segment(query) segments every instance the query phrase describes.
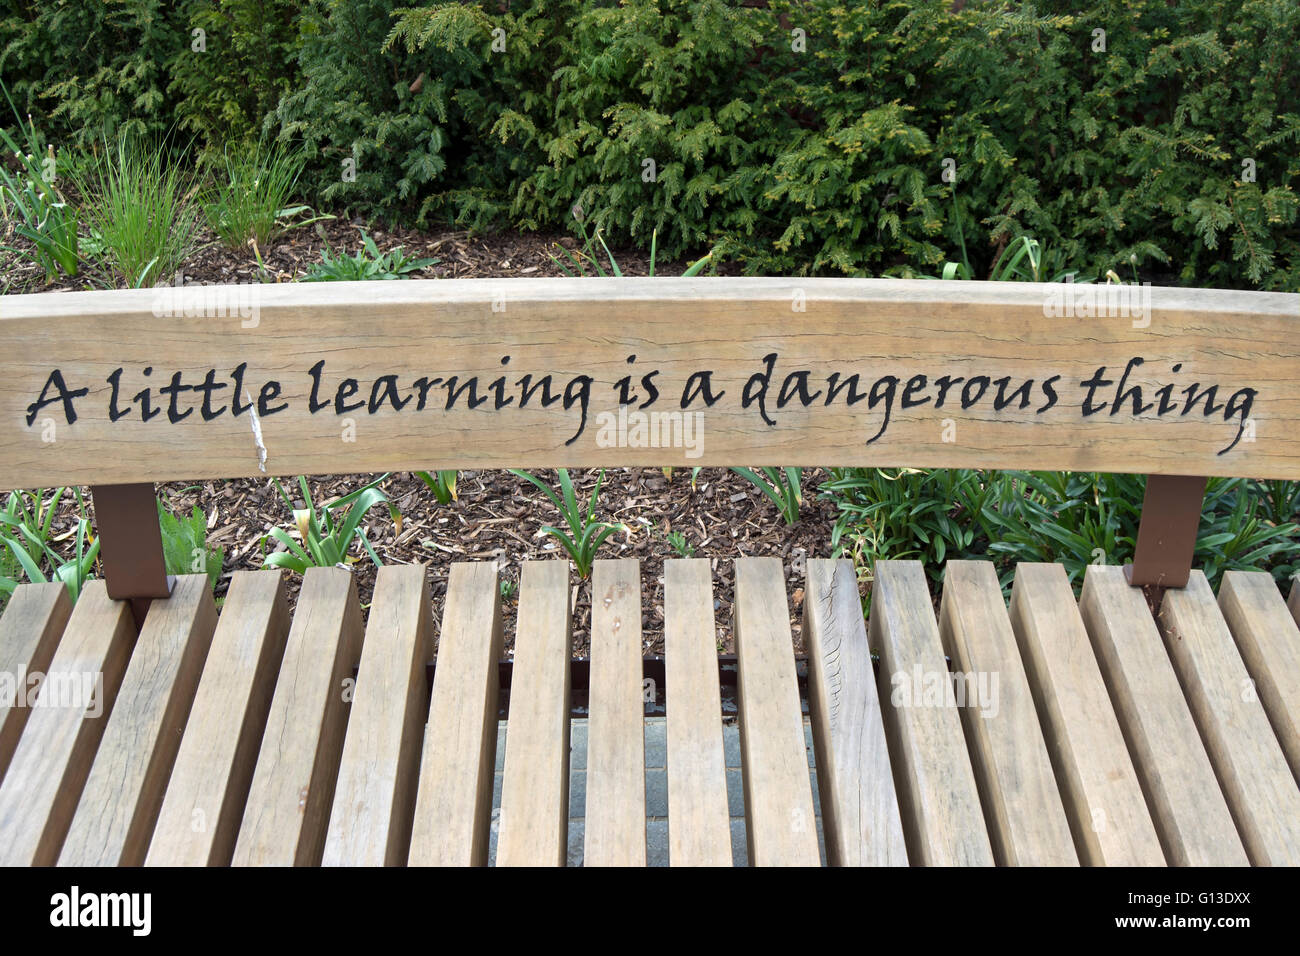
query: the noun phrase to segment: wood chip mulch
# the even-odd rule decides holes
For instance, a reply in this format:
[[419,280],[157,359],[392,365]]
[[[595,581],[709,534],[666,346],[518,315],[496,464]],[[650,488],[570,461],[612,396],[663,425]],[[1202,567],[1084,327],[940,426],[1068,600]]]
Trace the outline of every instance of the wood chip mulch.
[[[784,566],[795,652],[803,653],[801,627],[805,559],[828,556],[834,505],[816,497],[815,487],[825,476],[811,468],[804,473],[804,502],[800,520],[793,526],[784,525],[771,502],[741,477],[723,468],[702,468],[692,489],[690,470],[678,468],[669,479],[657,469],[607,469],[595,512],[598,519],[627,524],[630,533],[616,532],[601,549],[597,558],[636,558],[641,562],[643,647],[645,656],[663,655],[664,600],[663,561],[678,556],[665,537],[670,530],[683,533],[695,557],[709,559],[713,573],[718,652],[736,653],[731,628],[734,557],[775,556]],[[420,480],[409,474],[393,474],[380,485],[401,515],[395,522],[383,506],[374,507],[363,522],[369,540],[384,564],[425,563],[429,569],[435,622],[440,622],[450,564],[461,561],[493,561],[506,584],[503,617],[507,650],[512,649],[521,561],[564,558],[556,540],[539,532],[541,525],[563,525],[561,515],[530,484],[506,471],[462,471],[459,476],[457,501],[441,506]],[[207,517],[209,546],[225,548],[222,576],[215,594],[222,598],[235,571],[260,569],[265,553],[279,547],[265,536],[275,526],[296,535],[292,513],[269,479],[246,479],[160,485],[159,492],[174,511],[188,513],[196,504]],[[573,652],[576,657],[590,656],[590,582],[570,573],[573,590]],[[317,507],[379,476],[352,475],[308,479]],[[377,569],[357,542],[352,566],[363,607],[370,605]],[[595,470],[571,471],[578,496],[586,501],[598,476]],[[285,573],[291,606],[296,600],[301,577]],[[296,483],[281,482],[299,506]],[[554,485],[555,472],[541,470],[536,475]],[[71,510],[63,519],[73,523]]]

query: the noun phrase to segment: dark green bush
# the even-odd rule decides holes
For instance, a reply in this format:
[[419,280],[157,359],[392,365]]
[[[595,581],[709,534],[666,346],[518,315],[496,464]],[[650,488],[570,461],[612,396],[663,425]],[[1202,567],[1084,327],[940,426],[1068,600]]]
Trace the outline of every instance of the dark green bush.
[[[187,22],[191,38],[175,61],[174,78],[168,89],[179,97],[176,118],[181,129],[195,135],[210,155],[228,144],[257,138],[264,119],[274,111],[279,102],[302,82],[297,60],[299,46],[298,15],[303,6],[295,0],[199,0],[190,4],[191,12]],[[202,30],[202,49],[196,49],[195,30]]]
[[[1165,2],[1161,0],[1020,3],[937,0],[852,4],[828,0],[685,0],[443,2],[406,9],[396,0],[268,0],[6,2],[0,8],[0,75],[55,144],[94,142],[124,124],[155,134],[179,123],[210,153],[261,128],[307,149],[307,202],[402,221],[569,229],[576,204],[613,244],[646,245],[654,229],[667,257],[693,256],[710,247],[751,273],[901,275],[932,273],[964,236],[975,273],[984,277],[1000,251],[1022,236],[1033,236],[1071,268],[1099,276],[1112,268],[1162,282],[1275,289],[1299,288],[1300,88],[1300,7],[1291,0]],[[190,52],[195,27],[206,30],[207,53]]]

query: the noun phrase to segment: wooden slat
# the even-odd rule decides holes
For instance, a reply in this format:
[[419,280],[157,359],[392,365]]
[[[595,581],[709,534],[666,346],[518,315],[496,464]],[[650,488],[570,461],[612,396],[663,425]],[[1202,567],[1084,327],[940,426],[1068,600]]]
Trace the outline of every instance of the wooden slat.
[[[48,670],[42,690],[43,695],[58,687],[60,693],[32,711],[0,790],[0,865],[53,865],[57,859],[118,692],[135,639],[135,630],[128,604],[109,599],[102,581],[89,581],[84,586]],[[90,707],[72,690],[98,678]],[[57,699],[63,706],[46,706]]]
[[749,861],[754,866],[818,866],[820,860],[785,587],[779,558],[742,558],[735,561],[734,631],[738,660],[739,722]]
[[596,561],[593,566],[589,714],[587,758],[584,866],[644,866],[646,862],[645,764],[639,561],[632,559]]
[[340,568],[310,568],[304,575],[232,861],[236,865],[315,865],[320,863],[351,699],[351,675],[358,662],[364,635],[353,574]]
[[207,574],[177,576],[170,598],[152,601],[58,861],[63,866],[139,866],[145,857],[213,635],[217,617]]
[[674,866],[728,866],[732,864],[713,597],[708,559],[667,559],[664,565],[665,616],[664,631],[665,663],[666,756],[668,800],[669,863]]
[[947,692],[952,686],[922,566],[918,561],[880,561],[876,562],[869,627],[870,643],[880,656],[878,682],[883,717],[909,858],[916,865],[991,865],[995,862],[959,717]]
[[409,861],[412,866],[485,866],[488,861],[497,729],[499,678],[497,662],[501,655],[502,629],[497,568],[492,562],[457,563],[450,568],[431,702],[426,727]]
[[[45,675],[72,608],[65,585],[57,583],[21,584],[13,593],[0,621],[0,782],[2,782],[39,690],[29,682],[33,675]],[[27,699],[29,689],[35,692],[32,699]]]
[[831,866],[907,866],[906,849],[856,577],[851,560],[809,559],[803,611],[803,636],[808,655],[808,698],[827,857]]
[[1203,572],[1194,570],[1185,589],[1165,592],[1159,618],[1166,646],[1251,862],[1257,865],[1300,865],[1300,793],[1284,755]]
[[1012,621],[1081,862],[1090,865],[1165,865],[1164,854],[1064,568],[1055,564],[1020,563],[1016,568],[1011,607]]
[[234,573],[226,596],[146,859],[145,865],[191,866],[224,865],[230,863],[290,623],[280,570]]
[[324,865],[397,866],[407,862],[426,703],[425,663],[432,655],[431,606],[424,564],[380,567],[367,623],[365,641],[342,754],[323,860]]
[[569,781],[570,641],[571,612],[567,561],[525,561],[522,566],[514,662],[509,705],[496,861],[498,866],[565,865],[567,853],[567,822]]
[[940,620],[941,636],[953,670],[963,678],[953,686],[964,694],[959,708],[996,859],[1000,865],[1060,866],[1079,862],[1026,675],[996,573],[990,561],[951,561],[946,564]]
[[[355,473],[460,468],[762,464],[1012,468],[1294,478],[1300,470],[1300,337],[1294,334],[1299,297],[1292,293],[1027,283],[964,283],[805,277],[446,279],[383,283],[301,283],[36,294],[0,297],[0,341],[5,342],[6,374],[0,381],[0,488],[332,473],[340,469],[339,427],[348,415],[365,419],[364,437],[346,448],[346,468]],[[132,396],[149,389],[153,409],[166,405],[158,390],[177,376],[177,421],[164,414],[146,422]],[[645,427],[664,440],[617,441],[617,429]],[[631,400],[638,414],[672,417],[619,423],[619,403]],[[73,430],[76,441],[40,442],[46,424]],[[1218,398],[1195,403],[1182,395],[1194,384]],[[204,421],[197,387],[209,397],[216,417]],[[1155,314],[1159,334],[1134,332]],[[629,394],[614,383],[627,376],[639,386]],[[708,419],[708,440],[700,439],[698,414]],[[1247,417],[1256,442],[1242,441]],[[948,418],[961,438],[946,441]]]
[[1300,578],[1296,578],[1293,583],[1290,592],[1288,602],[1288,606],[1297,622],[1300,623]]
[[1232,633],[1244,663],[1285,754],[1294,776],[1300,783],[1300,630],[1287,608],[1271,575],[1265,572],[1230,571],[1225,573],[1219,592],[1219,607]]
[[1141,589],[1130,586],[1119,566],[1088,566],[1080,604],[1082,616],[1169,863],[1180,866],[1242,866],[1249,862],[1201,739]]

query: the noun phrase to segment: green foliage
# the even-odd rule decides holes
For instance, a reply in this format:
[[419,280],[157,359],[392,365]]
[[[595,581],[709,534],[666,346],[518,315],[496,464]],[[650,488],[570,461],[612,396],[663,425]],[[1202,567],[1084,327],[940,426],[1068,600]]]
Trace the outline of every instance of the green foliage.
[[[44,151],[35,126],[18,118],[18,126],[24,141],[21,147],[4,129],[0,128],[0,142],[19,168],[16,174],[0,163],[0,209],[5,219],[14,218],[14,232],[31,244],[29,248],[0,247],[4,251],[11,251],[38,264],[44,269],[47,283],[57,277],[59,270],[72,277],[77,274],[79,264],[77,218],[75,211],[54,185],[57,178],[57,165],[52,145]],[[5,88],[5,95],[12,110],[13,105]]]
[[556,538],[572,559],[581,578],[589,578],[596,551],[614,531],[630,531],[626,525],[593,520],[596,503],[605,472],[600,472],[585,511],[578,501],[567,469],[562,468],[557,471],[561,491],[559,495],[539,479],[525,471],[510,469],[511,473],[528,481],[545,494],[561,513],[568,526],[568,531],[551,526],[543,526],[540,531]]
[[931,471],[907,468],[892,470],[868,468],[864,469],[830,469],[830,479],[820,484],[819,492],[832,498],[839,510],[830,541],[836,553],[847,552],[853,559],[861,580],[873,579],[875,563],[881,559],[918,560],[935,583],[941,582],[944,560],[988,557],[983,552],[987,544],[986,502],[994,490],[977,471],[956,469]]
[[778,511],[787,525],[794,525],[798,520],[800,507],[802,502],[802,492],[801,488],[802,468],[796,467],[777,468],[773,467],[760,468],[761,476],[748,468],[734,466],[731,470],[745,478],[753,484],[777,506]]
[[665,539],[668,544],[679,557],[684,558],[692,558],[695,552],[694,546],[690,543],[682,532],[678,531],[668,531],[665,535]]
[[[609,263],[612,274],[618,277],[623,276],[623,272],[598,229],[589,238],[580,209],[575,209],[574,214],[584,245],[575,253],[561,245],[555,244],[574,268],[570,269],[560,258],[548,253],[549,257],[558,268],[570,277],[588,277],[592,274],[603,277],[608,275],[601,264],[600,255],[595,251],[594,244],[598,242]],[[709,253],[686,268],[681,277],[693,277],[698,275],[713,258],[713,253]],[[653,277],[655,272],[657,249],[657,230],[652,233],[648,270],[648,276]]]
[[229,249],[243,249],[252,239],[260,250],[286,229],[309,224],[312,220],[289,223],[290,219],[307,211],[309,206],[288,204],[305,162],[301,151],[259,142],[226,149],[223,158],[223,174],[207,191],[202,203],[204,215],[211,229]]
[[416,476],[433,492],[436,501],[440,504],[448,504],[457,498],[456,484],[458,475],[457,470],[441,470],[430,473],[426,471],[415,472]]
[[[707,249],[753,274],[912,275],[935,273],[961,248],[959,274],[986,278],[998,269],[1049,277],[1068,267],[1097,278],[1130,267],[1155,281],[1282,290],[1300,287],[1299,67],[1300,9],[1292,0],[1246,0],[1242,3],[1090,0],[1081,6],[1064,0],[843,4],[835,0],[624,0],[618,4],[480,0],[402,7],[398,0],[180,0],[60,0],[0,6],[0,74],[45,141],[60,151],[128,133],[158,136],[178,126],[197,135],[196,149],[209,159],[263,131],[304,147],[304,202],[394,221],[594,231],[598,241],[579,266],[606,269],[605,248],[658,243],[673,260]],[[572,209],[600,210],[575,230]],[[206,53],[192,50],[195,28],[206,30]],[[1035,268],[1025,241],[1037,242]]]
[[[44,490],[11,492],[0,517],[0,547],[7,551],[10,559],[5,565],[11,569],[16,565],[31,583],[59,582],[65,585],[73,602],[78,599],[86,581],[93,577],[93,570],[100,548],[99,540],[92,535],[80,490],[71,489],[77,502],[79,518],[74,532],[71,557],[52,548],[52,543],[62,543],[68,536],[57,538],[52,535],[52,525],[60,501],[70,489],[60,488],[52,492],[50,500],[46,503]],[[15,574],[0,568],[0,594],[7,600],[18,584]]]
[[[1004,588],[1009,589],[1017,562],[1059,562],[1077,589],[1089,564],[1122,564],[1132,562],[1146,481],[1143,475],[1013,471],[834,469],[819,490],[834,500],[840,512],[832,535],[832,546],[853,556],[861,576],[869,578],[877,559],[919,559],[937,585],[942,579],[942,561],[975,558],[994,561]],[[1299,483],[1212,478],[1208,483],[1193,561],[1216,588],[1225,570],[1269,570],[1281,585],[1300,567]]]
[[[303,5],[293,0],[191,0],[182,47],[174,60],[168,92],[177,96],[176,120],[179,128],[193,134],[213,157],[224,148],[256,141],[264,120],[274,111],[281,98],[302,85],[302,77],[296,57],[300,39],[298,17]],[[193,31],[202,29],[201,45]]]
[[298,59],[303,84],[278,102],[273,120],[281,137],[303,142],[310,163],[309,176],[321,203],[386,216],[409,215],[429,201],[435,187],[449,167],[448,142],[461,136],[461,122],[452,115],[452,96],[456,88],[490,86],[494,79],[485,71],[488,35],[487,16],[474,4],[442,4],[448,36],[426,53],[406,53],[385,44],[398,3],[393,0],[314,1],[303,7],[299,22],[301,37]]
[[194,246],[199,218],[192,200],[195,187],[191,176],[165,144],[148,141],[123,133],[112,144],[105,143],[87,169],[74,174],[75,185],[82,198],[82,215],[90,233],[86,252],[114,275],[136,288],[169,280],[173,276]]
[[[285,568],[303,574],[308,567],[347,566],[358,558],[348,555],[354,540],[359,540],[377,568],[382,564],[366,535],[360,521],[369,509],[390,499],[376,486],[388,476],[384,475],[360,488],[318,508],[314,503],[305,477],[298,477],[304,507],[298,509],[277,478],[272,481],[293,513],[299,541],[281,528],[273,528],[263,542],[264,566]],[[264,555],[267,538],[273,539],[287,549]]]
[[23,112],[33,114],[47,141],[66,147],[93,148],[104,139],[114,140],[121,131],[137,137],[161,137],[173,126],[177,101],[167,90],[172,71],[183,51],[188,54],[191,16],[202,0],[51,0],[47,2],[13,0],[0,6],[0,77],[13,91]]
[[173,514],[159,498],[158,509],[166,570],[169,575],[180,575],[206,573],[212,588],[218,583],[224,560],[224,548],[209,549],[206,542],[207,522],[202,510],[196,504],[189,516]]
[[408,278],[410,274],[440,261],[436,258],[413,258],[406,255],[400,246],[387,252],[381,253],[371,237],[362,230],[363,246],[352,256],[336,252],[328,245],[321,251],[322,263],[313,264],[301,281],[346,281],[391,280]]

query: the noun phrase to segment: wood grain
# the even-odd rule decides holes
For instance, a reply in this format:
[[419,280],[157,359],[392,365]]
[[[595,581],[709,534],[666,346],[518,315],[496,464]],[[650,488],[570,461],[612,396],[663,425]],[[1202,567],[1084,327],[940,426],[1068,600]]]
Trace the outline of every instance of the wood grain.
[[1245,866],[1249,862],[1194,721],[1141,589],[1129,585],[1120,567],[1094,565],[1087,568],[1080,606],[1085,625],[1168,861],[1175,866]]
[[502,627],[497,569],[493,562],[455,563],[450,568],[429,714],[427,721],[409,860],[410,866],[485,866],[488,862],[497,733],[499,681],[498,666],[502,645]]
[[58,857],[118,693],[136,635],[128,603],[109,600],[103,581],[87,581],[69,619],[42,689],[80,687],[86,675],[102,675],[91,706],[71,706],[71,699],[61,699],[62,706],[41,705],[33,710],[0,789],[0,866],[53,865]]
[[234,573],[224,603],[145,862],[149,865],[187,866],[228,865],[232,856],[289,629],[289,614],[280,570]]
[[352,695],[352,675],[359,662],[364,637],[354,578],[347,570],[332,568],[309,568],[303,578],[233,858],[233,865],[315,865],[320,864]]
[[508,716],[496,860],[496,866],[562,866],[566,864],[569,782],[570,680],[570,643],[571,611],[567,561],[525,561],[522,566],[514,663]]
[[1194,569],[1185,589],[1166,591],[1160,611],[1160,624],[1166,646],[1252,864],[1300,866],[1300,793],[1275,734],[1203,572]]
[[177,576],[170,598],[152,601],[58,860],[60,866],[140,866],[144,860],[218,619],[207,574]]
[[734,633],[737,650],[740,742],[749,861],[752,866],[819,866],[820,860],[799,694],[790,634],[788,606],[781,564],[778,558],[742,558],[735,561]]
[[[561,278],[254,285],[0,297],[0,331],[8,359],[0,390],[0,488],[338,472],[345,421],[362,422],[344,456],[353,473],[443,468],[755,464],[1015,468],[1300,478],[1300,338],[1293,334],[1299,299],[1294,293],[1154,288],[1143,320],[1124,315],[1050,315],[1051,296],[1081,294],[1079,285],[751,277],[747,278]],[[660,391],[649,411],[677,413],[693,374],[708,370],[714,405],[697,397],[685,410],[701,414],[707,440],[659,447],[635,439],[600,441],[597,415],[616,426],[621,380],[630,375],[636,411],[651,394],[643,375]],[[1126,366],[1141,357],[1124,384],[1141,386],[1144,407],[1157,401],[1156,389],[1172,385],[1173,410],[1113,411]],[[33,409],[56,369],[74,397],[72,423],[61,402]],[[534,385],[549,374],[558,397],[575,382],[567,402],[522,401],[522,376]],[[1216,386],[1215,415],[1186,414],[1185,388]],[[750,377],[765,371],[769,354],[778,355],[763,406],[743,400]],[[1238,405],[1228,421],[1226,402],[1242,388],[1256,389],[1249,411],[1256,441],[1239,441],[1246,410]],[[1085,382],[1104,367],[1096,413],[1084,415]],[[235,369],[243,365],[240,400],[264,405],[258,416],[234,413]],[[211,369],[214,420],[203,421],[198,391]],[[475,376],[479,405],[470,411],[466,392],[448,409],[449,394]],[[118,368],[120,421],[109,421],[110,378]],[[157,416],[146,422],[132,397],[148,387]],[[308,411],[313,366],[323,360],[317,413]],[[588,417],[581,434],[580,378],[589,376]],[[180,373],[175,412],[158,392]],[[438,378],[420,408],[414,382]],[[401,411],[383,396],[391,374]],[[1053,377],[1058,400],[1051,408],[1044,383]],[[58,442],[41,441],[49,422],[57,427]],[[808,372],[804,397],[796,371]],[[951,388],[939,404],[942,376]],[[847,387],[858,374],[856,402]]]
[[1159,866],[1167,862],[1064,568],[1055,564],[1020,563],[1016,567],[1011,606],[1012,622],[1081,861],[1086,865]]
[[1219,593],[1219,607],[1232,633],[1244,663],[1285,754],[1294,776],[1300,783],[1300,630],[1289,612],[1271,575],[1265,572],[1228,571],[1224,574]]
[[964,705],[959,708],[995,855],[1000,865],[1056,866],[1077,865],[1078,859],[1025,671],[992,562],[951,560],[946,564],[939,630],[954,671],[962,676]]
[[35,700],[27,698],[30,689],[37,698],[40,692],[31,682],[32,675],[45,675],[72,609],[66,586],[59,582],[51,583],[19,585],[13,593],[0,620],[0,681],[7,680],[12,682],[5,692],[13,695],[11,700],[0,698],[0,782],[2,782]]
[[827,858],[831,866],[906,866],[908,861],[869,646],[853,564],[850,560],[808,559],[802,633],[808,654],[808,699]]
[[427,717],[425,663],[433,655],[431,605],[424,564],[384,566],[378,572],[355,692],[342,753],[323,859],[325,865],[395,866],[405,864],[409,848],[423,726]]
[[664,564],[666,757],[668,796],[669,863],[673,866],[730,866],[733,860],[729,824],[713,594],[709,561],[705,559],[667,559]]
[[641,600],[639,562],[633,559],[595,561],[593,565],[589,710],[584,831],[584,866],[646,866],[646,841],[644,710],[642,686]]
[[995,860],[980,805],[976,782],[955,705],[943,694],[929,695],[925,691],[933,686],[950,687],[950,678],[921,563],[916,561],[876,561],[869,629],[870,644],[879,654],[878,688],[909,859],[916,865],[994,865]]

